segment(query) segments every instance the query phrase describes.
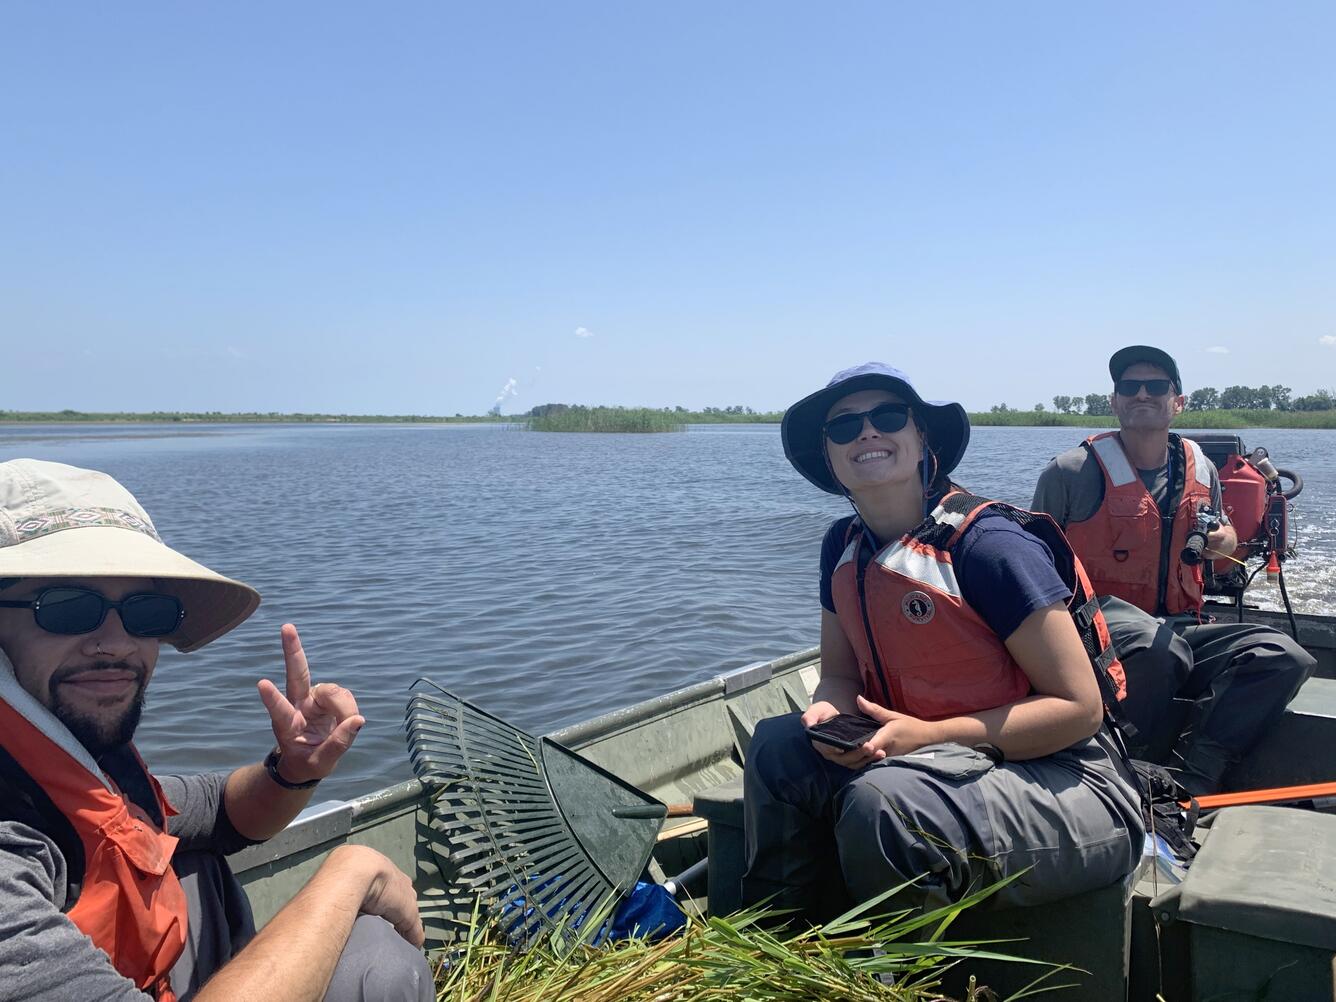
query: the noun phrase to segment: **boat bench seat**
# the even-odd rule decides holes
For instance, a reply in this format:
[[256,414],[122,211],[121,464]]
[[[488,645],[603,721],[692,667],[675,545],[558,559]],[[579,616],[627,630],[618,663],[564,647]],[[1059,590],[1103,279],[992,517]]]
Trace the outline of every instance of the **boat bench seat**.
[[740,777],[725,783],[693,794],[694,813],[708,822],[707,839],[707,868],[708,908],[711,915],[726,915],[741,908],[741,881],[745,866],[745,853],[742,781]]
[[1305,682],[1281,718],[1254,747],[1245,759],[1232,768],[1225,778],[1225,789],[1230,790],[1248,790],[1336,781],[1336,679],[1314,677]]
[[[1131,902],[1137,871],[1124,880],[1110,886],[1039,906],[991,909],[984,907],[964,911],[951,926],[950,937],[955,940],[1014,939],[1018,942],[993,947],[996,951],[1036,960],[1069,964],[1081,970],[1059,972],[1046,983],[1078,985],[1081,1000],[1121,1002],[1127,998],[1131,931]],[[710,914],[725,915],[741,907],[741,880],[745,867],[742,782],[738,779],[694,794],[695,813],[708,821],[708,899]],[[947,972],[944,987],[953,997],[964,997],[969,974],[1004,997],[1021,990],[1046,969],[1030,964],[979,961],[959,964]]]
[[1191,998],[1331,999],[1333,995],[1333,962],[1336,958],[1336,815],[1272,806],[1241,806],[1222,809],[1181,884],[1156,898],[1150,905],[1156,919],[1171,928],[1185,922],[1190,949]]

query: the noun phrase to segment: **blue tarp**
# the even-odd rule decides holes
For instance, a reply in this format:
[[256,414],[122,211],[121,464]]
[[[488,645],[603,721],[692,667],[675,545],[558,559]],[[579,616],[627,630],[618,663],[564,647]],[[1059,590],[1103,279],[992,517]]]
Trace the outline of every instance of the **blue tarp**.
[[656,883],[640,881],[620,903],[614,913],[607,932],[607,938],[613,940],[636,937],[645,937],[656,940],[673,933],[685,926],[687,918],[674,898],[663,886]]
[[[673,933],[685,926],[687,918],[674,898],[662,885],[640,880],[619,902],[611,917],[591,942],[595,944],[634,937],[656,940]],[[521,896],[512,900],[502,911],[498,919],[505,933],[512,938],[527,936],[536,928],[530,924],[535,909]],[[553,919],[566,909],[576,913],[570,927],[578,929],[594,905],[582,906],[563,897],[549,906],[547,916]],[[559,874],[533,888],[536,895],[547,887],[560,882]]]

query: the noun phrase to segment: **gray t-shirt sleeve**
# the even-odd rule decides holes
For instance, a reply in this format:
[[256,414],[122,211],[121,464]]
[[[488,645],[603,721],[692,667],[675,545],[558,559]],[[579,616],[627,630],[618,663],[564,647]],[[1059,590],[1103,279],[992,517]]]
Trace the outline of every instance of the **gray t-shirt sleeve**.
[[208,851],[228,855],[259,842],[240,835],[232,824],[225,809],[225,789],[229,771],[181,776],[170,775],[157,778],[168,801],[178,813],[168,821],[168,831],[182,841],[177,851]]
[[65,863],[57,847],[43,835],[20,822],[0,822],[0,1002],[68,1002],[73,999],[107,1002],[142,1002],[149,997],[114,969],[107,955],[97,947],[60,910],[64,903]]
[[1057,455],[1040,475],[1030,510],[1048,513],[1064,530],[1071,524],[1088,520],[1100,506],[1103,496],[1103,475],[1088,449],[1081,445]]
[[1033,499],[1030,506],[1032,511],[1048,513],[1061,527],[1066,528],[1068,520],[1067,492],[1062,471],[1055,457],[1048,465],[1041,474],[1037,482]]

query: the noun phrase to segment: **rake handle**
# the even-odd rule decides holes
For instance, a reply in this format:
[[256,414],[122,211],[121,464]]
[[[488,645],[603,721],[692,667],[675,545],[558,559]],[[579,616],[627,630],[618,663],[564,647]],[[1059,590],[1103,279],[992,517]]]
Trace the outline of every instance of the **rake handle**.
[[[1272,803],[1336,795],[1336,782],[1314,784],[1210,795],[1196,798],[1197,806],[1204,809],[1251,804]],[[1181,802],[1183,807],[1189,807],[1191,802]]]
[[614,817],[621,819],[650,819],[691,817],[695,815],[693,804],[672,804],[668,805],[654,804],[652,805],[640,805],[615,808],[612,813]]

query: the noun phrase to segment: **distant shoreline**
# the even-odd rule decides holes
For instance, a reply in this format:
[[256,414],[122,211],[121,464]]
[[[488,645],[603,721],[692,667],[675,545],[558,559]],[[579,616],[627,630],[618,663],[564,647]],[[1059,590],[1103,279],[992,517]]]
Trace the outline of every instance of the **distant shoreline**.
[[[531,419],[528,415],[476,416],[310,414],[188,412],[102,413],[65,410],[58,412],[0,411],[0,425],[51,424],[492,424],[504,425],[527,424]],[[1336,429],[1336,411],[1227,410],[1186,411],[1176,422],[1177,427],[1211,429],[1257,428]],[[968,415],[975,427],[1116,427],[1116,419],[1108,416],[1010,410],[1002,412],[979,412]],[[783,416],[778,412],[748,414],[664,411],[680,424],[724,425],[729,424],[778,424]]]
[[[1212,410],[1186,411],[1175,420],[1174,428],[1217,430],[1254,428],[1336,429],[1336,410],[1319,411],[1231,410],[1216,409]],[[1051,411],[1034,412],[1006,411],[996,412],[970,413],[969,418],[973,426],[1116,428],[1118,424],[1115,417],[1102,415],[1064,414]]]

